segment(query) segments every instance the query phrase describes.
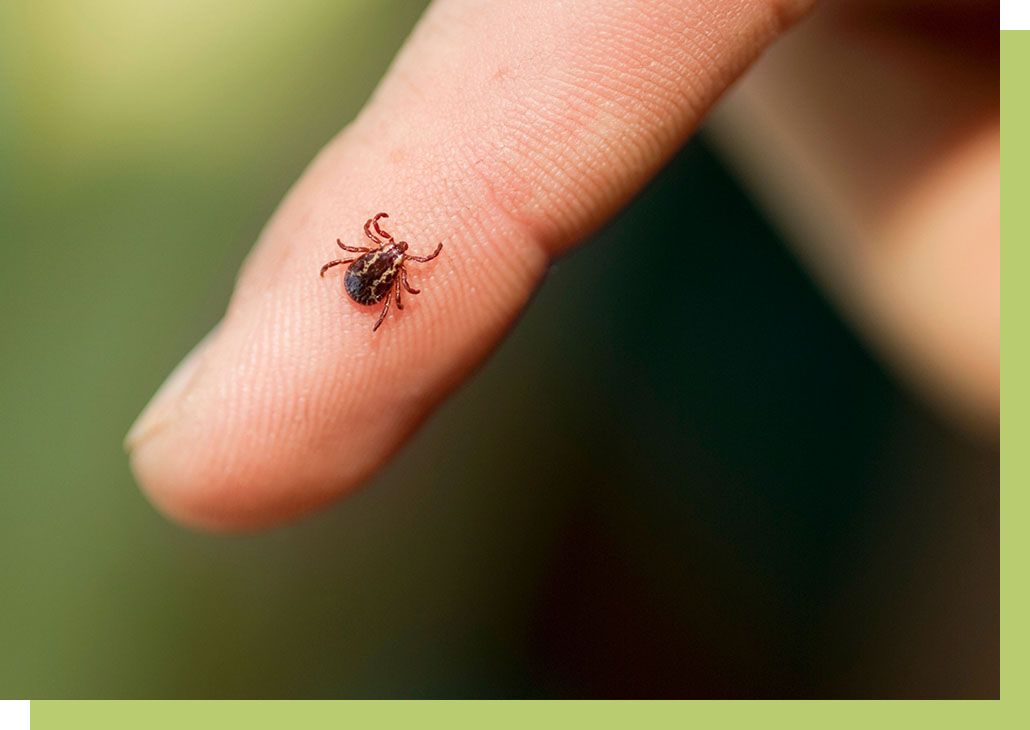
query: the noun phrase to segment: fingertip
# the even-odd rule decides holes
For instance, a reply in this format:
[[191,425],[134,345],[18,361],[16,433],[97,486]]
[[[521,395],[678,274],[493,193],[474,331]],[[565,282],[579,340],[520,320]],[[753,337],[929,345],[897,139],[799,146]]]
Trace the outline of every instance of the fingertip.
[[308,473],[301,467],[303,463],[280,457],[266,449],[243,449],[235,454],[202,443],[194,445],[176,443],[175,431],[169,431],[168,435],[158,434],[133,451],[130,458],[131,469],[146,498],[165,517],[185,527],[206,532],[232,533],[253,531],[292,521],[338,497],[338,482]]
[[[243,481],[231,471],[199,468],[192,460],[198,455],[196,448],[184,450],[173,445],[161,434],[156,434],[135,448],[130,455],[130,466],[138,484],[149,502],[168,519],[192,529],[214,532],[229,532],[255,529],[272,522],[272,511],[268,509],[254,510],[254,483],[244,487]],[[239,499],[245,493],[250,494],[251,509],[243,510]]]

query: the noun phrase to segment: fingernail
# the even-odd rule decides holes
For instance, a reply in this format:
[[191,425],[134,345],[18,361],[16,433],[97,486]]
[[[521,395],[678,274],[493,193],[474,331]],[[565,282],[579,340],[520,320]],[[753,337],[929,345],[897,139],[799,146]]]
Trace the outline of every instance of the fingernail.
[[217,324],[190,352],[172,372],[158,390],[130,428],[124,440],[124,448],[129,454],[143,441],[174,419],[178,405],[186,395],[197,378],[205,359],[205,353],[218,330]]

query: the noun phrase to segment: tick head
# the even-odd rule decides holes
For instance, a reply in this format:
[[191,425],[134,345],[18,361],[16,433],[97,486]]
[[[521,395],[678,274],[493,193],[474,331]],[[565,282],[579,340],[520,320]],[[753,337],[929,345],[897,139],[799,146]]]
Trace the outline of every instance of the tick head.
[[403,253],[407,250],[409,246],[407,242],[403,241],[399,241],[396,245],[399,250]]

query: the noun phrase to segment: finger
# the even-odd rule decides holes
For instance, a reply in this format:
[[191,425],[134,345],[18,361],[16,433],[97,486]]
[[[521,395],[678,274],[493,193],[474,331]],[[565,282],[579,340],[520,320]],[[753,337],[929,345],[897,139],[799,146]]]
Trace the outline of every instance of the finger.
[[[149,496],[171,516],[196,525],[223,528],[258,526],[286,519],[333,499],[368,478],[441,400],[488,354],[525,304],[553,256],[580,240],[633,195],[676,150],[723,90],[807,4],[796,0],[598,0],[482,4],[468,0],[440,0],[431,7],[362,115],[321,153],[276,212],[247,261],[223,323],[165,385],[128,437],[134,470]],[[410,279],[422,293],[391,313],[375,335],[370,328],[380,309],[357,306],[342,291],[338,266],[319,279],[319,268],[337,255],[336,238],[363,240],[362,226],[377,210],[391,213],[380,225],[417,255],[429,255],[441,241],[444,251],[428,264],[411,263]]]
[[[969,434],[995,441],[997,437],[1000,390],[999,90],[997,18],[981,2],[908,0],[883,3],[852,0],[825,6],[757,65],[719,108],[714,121],[716,138],[756,187],[756,195],[787,230],[799,256],[881,357],[913,388]],[[812,64],[830,48],[836,49],[833,64]]]

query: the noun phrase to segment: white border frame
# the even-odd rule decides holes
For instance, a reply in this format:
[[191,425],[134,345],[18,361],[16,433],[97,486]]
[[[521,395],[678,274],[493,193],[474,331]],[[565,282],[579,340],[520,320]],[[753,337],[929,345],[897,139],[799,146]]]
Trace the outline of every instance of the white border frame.
[[30,726],[30,704],[28,700],[0,700],[0,730],[29,730]]
[[1001,0],[1000,25],[1001,30],[1025,30],[1030,29],[1030,0]]

